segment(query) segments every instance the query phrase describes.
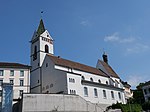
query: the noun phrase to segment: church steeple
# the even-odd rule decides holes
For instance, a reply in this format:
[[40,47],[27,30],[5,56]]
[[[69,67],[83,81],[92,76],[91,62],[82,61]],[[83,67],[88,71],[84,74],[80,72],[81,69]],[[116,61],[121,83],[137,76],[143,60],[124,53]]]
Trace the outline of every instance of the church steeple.
[[[41,66],[47,53],[50,54],[54,55],[52,54],[54,54],[53,47],[53,40],[51,36],[47,30],[45,28],[43,20],[41,19],[37,30],[34,32],[31,42],[31,61],[32,65],[36,65],[37,67],[37,65]],[[34,68],[37,68],[35,67],[31,66]],[[37,64],[32,64],[35,63]]]
[[54,54],[53,47],[53,40],[51,36],[47,30],[45,29],[43,20],[41,19],[37,30],[34,32],[31,42],[31,67],[32,65],[31,72],[31,88],[34,88],[30,90],[35,93],[41,93],[42,91],[42,80],[41,78],[42,74],[41,70],[42,72],[42,66],[47,54],[51,54],[52,55]]
[[44,24],[42,18],[40,21],[40,24],[39,24],[37,32],[38,36],[40,36],[45,30]]

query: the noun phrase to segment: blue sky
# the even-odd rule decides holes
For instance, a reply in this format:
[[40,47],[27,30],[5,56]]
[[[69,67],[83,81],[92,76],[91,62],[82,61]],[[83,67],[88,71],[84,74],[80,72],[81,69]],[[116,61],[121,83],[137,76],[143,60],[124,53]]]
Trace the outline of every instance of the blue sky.
[[0,52],[1,50],[0,59],[1,62],[17,62],[25,64],[30,64],[30,41],[34,31],[37,29],[41,16],[40,12],[44,11],[42,17],[44,21],[46,27],[55,41],[54,43],[55,51],[55,55],[78,62],[92,66],[96,66],[97,59],[102,59],[103,48],[107,52],[109,61],[109,63],[112,67],[119,75],[124,81],[128,81],[132,86],[134,88],[138,83],[150,80],[150,59],[149,61],[150,53],[150,10],[150,0],[123,0],[125,1],[117,0],[43,0],[45,1],[39,0],[0,0],[0,34]]

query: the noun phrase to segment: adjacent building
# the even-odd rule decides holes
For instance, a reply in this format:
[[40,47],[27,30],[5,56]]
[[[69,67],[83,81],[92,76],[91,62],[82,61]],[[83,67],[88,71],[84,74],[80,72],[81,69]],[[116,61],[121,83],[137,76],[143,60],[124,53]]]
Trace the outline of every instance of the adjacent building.
[[85,100],[89,101],[93,103],[103,104],[107,104],[110,105],[117,102],[125,103],[125,98],[123,85],[122,85],[120,77],[118,76],[108,63],[107,55],[105,53],[103,56],[103,61],[98,59],[97,66],[93,67],[83,64],[69,60],[63,58],[59,56],[55,56],[54,54],[53,45],[53,40],[51,36],[47,30],[46,31],[42,18],[41,20],[37,31],[34,32],[31,42],[31,67],[32,65],[31,72],[31,93],[48,93],[63,94],[67,94],[78,95],[85,99]]
[[121,81],[124,87],[125,97],[126,102],[129,102],[127,101],[131,98],[133,98],[133,92],[131,90],[131,85],[126,82],[122,81]]
[[146,82],[142,84],[142,88],[145,100],[146,101],[150,101],[150,81]]
[[28,93],[30,92],[30,66],[17,63],[12,63],[0,62],[0,103],[2,100],[2,83],[9,83],[13,84],[13,102],[14,104],[17,100],[18,102],[19,97],[20,99],[23,92]]

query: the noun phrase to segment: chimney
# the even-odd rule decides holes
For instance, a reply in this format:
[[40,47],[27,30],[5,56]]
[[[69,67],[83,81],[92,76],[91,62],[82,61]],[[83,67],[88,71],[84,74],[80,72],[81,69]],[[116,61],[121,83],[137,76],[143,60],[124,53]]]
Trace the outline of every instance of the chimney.
[[103,60],[104,62],[108,64],[108,58],[106,53],[104,52],[103,56],[102,54]]

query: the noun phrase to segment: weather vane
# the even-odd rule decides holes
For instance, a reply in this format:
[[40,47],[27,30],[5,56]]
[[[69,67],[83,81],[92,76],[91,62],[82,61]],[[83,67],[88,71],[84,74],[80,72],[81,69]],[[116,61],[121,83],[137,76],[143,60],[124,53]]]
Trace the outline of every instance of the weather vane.
[[42,18],[44,11],[41,11],[40,14],[41,14],[41,18]]

